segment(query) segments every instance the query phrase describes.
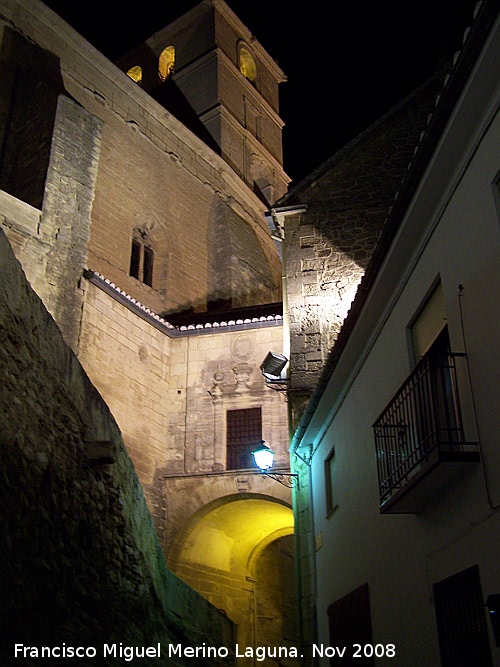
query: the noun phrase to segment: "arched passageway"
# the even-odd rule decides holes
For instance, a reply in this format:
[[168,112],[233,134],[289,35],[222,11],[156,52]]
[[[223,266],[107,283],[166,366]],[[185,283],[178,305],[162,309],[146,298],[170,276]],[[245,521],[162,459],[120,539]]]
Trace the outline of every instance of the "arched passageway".
[[[272,497],[248,494],[244,499],[240,495],[221,498],[208,504],[192,516],[170,553],[169,565],[174,572],[216,606],[225,612],[237,626],[237,640],[240,647],[271,646],[291,646],[296,644],[295,593],[293,557],[293,514],[290,507]],[[248,660],[246,664],[253,664],[254,660]]]

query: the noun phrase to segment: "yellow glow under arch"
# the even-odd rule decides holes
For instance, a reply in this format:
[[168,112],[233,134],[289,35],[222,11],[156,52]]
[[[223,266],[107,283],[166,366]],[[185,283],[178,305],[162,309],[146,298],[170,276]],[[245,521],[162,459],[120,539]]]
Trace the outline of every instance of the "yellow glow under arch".
[[178,564],[202,566],[228,572],[243,574],[250,568],[252,563],[265,546],[275,539],[293,533],[294,523],[291,508],[268,497],[248,497],[243,499],[238,495],[225,500],[222,504],[217,502],[204,508],[194,516],[181,539],[174,557],[176,562],[170,564],[174,572]]
[[[293,512],[287,504],[272,497],[256,494],[233,494],[210,502],[193,515],[171,549],[168,565],[177,575],[222,611],[235,623],[238,642],[248,647],[259,641],[260,634],[267,621],[261,615],[261,609],[269,607],[276,618],[274,643],[279,646],[284,640],[281,634],[285,615],[290,606],[284,603],[284,599],[293,588],[293,572],[287,573],[285,589],[280,575],[269,574],[269,570],[259,567],[259,558],[271,543],[292,534],[294,529]],[[274,550],[272,569],[279,573],[286,567],[290,567],[289,561],[283,560],[285,552]],[[274,577],[269,587],[268,575]],[[250,667],[250,663],[242,663],[243,667]],[[263,589],[267,594],[262,597]]]

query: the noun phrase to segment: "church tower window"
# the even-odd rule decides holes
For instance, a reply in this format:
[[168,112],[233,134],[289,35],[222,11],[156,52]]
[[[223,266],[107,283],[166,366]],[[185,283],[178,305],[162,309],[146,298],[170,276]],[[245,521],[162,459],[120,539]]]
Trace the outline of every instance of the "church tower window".
[[142,68],[137,65],[132,67],[127,71],[127,75],[134,81],[141,86],[142,82]]
[[159,57],[158,68],[158,74],[161,81],[165,81],[173,72],[173,68],[175,63],[175,47],[170,45],[165,48],[162,52]]
[[251,83],[255,84],[257,79],[257,68],[254,57],[246,46],[242,44],[239,49],[239,70]]
[[147,233],[149,232],[135,229],[132,241],[130,258],[129,273],[130,276],[139,280],[152,288],[153,282],[154,251]]
[[129,275],[139,280],[140,268],[141,245],[138,240],[134,239],[132,240],[131,253]]
[[154,253],[152,248],[146,245],[144,247],[143,270],[143,281],[147,286],[152,286],[153,276],[153,263]]

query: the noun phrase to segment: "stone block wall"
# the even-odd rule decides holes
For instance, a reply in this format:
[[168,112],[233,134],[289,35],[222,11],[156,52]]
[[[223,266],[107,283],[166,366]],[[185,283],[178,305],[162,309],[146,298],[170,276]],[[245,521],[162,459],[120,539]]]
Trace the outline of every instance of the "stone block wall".
[[145,487],[153,483],[156,468],[160,461],[167,466],[174,451],[168,452],[166,434],[168,430],[170,412],[176,408],[168,393],[171,353],[171,339],[94,285],[85,280],[85,302],[78,353],[79,360],[107,403],[120,428],[139,476]]
[[[226,410],[260,407],[262,411],[262,435],[275,452],[277,465],[288,466],[288,440],[287,407],[283,394],[266,387],[259,367],[269,351],[282,352],[282,328],[280,320],[268,323],[170,333],[156,327],[90,281],[82,279],[85,296],[78,352],[78,357],[92,381],[104,397],[120,427],[127,447],[146,495],[158,532],[167,552],[176,527],[175,520],[171,527],[166,517],[167,504],[173,514],[180,512],[180,521],[186,520],[191,492],[172,492],[165,489],[164,478],[166,474],[223,471],[226,467]],[[221,495],[232,492],[232,487],[223,486],[218,490]]]
[[36,208],[6,192],[2,192],[0,199],[1,223],[31,284],[57,322],[67,343],[75,351],[78,339],[83,295],[80,289],[80,279],[87,262],[87,249],[90,233],[91,215],[101,140],[101,122],[68,97],[59,95],[53,121],[53,131],[50,149],[50,159],[47,166],[43,204],[40,209]]
[[174,430],[178,437],[178,445],[184,453],[182,467],[178,466],[170,472],[193,472],[226,470],[226,411],[260,406],[262,414],[262,436],[270,445],[275,452],[277,465],[288,466],[287,408],[283,395],[267,387],[260,372],[260,365],[270,349],[281,354],[282,348],[282,326],[274,326],[227,332],[221,331],[210,335],[191,336],[183,342],[175,341],[174,349],[184,348],[186,357],[186,364],[182,377],[172,372],[171,382],[184,397],[185,402],[182,408],[185,419],[180,433],[177,425]]
[[204,642],[216,646],[233,646],[233,627],[226,617],[168,571],[135,471],[123,445],[120,432],[107,407],[60,334],[56,324],[29,285],[4,234],[0,230],[0,350],[3,382],[0,391],[0,445],[2,450],[0,491],[2,547],[0,558],[0,584],[3,598],[0,612],[1,664],[37,664],[28,660],[14,659],[14,642],[30,646],[89,646],[97,648],[97,658],[77,660],[75,665],[123,665],[123,658],[103,657],[103,643],[142,647],[161,645],[161,658],[143,658],[143,665],[182,664],[182,660],[167,659],[167,644],[179,642],[190,645]]
[[[222,292],[227,302],[238,305],[243,293],[242,284],[232,284],[232,260],[222,268],[216,261],[219,228],[227,217],[236,216],[243,233],[252,235],[252,244],[238,260],[249,263],[252,285],[250,289],[262,303],[279,301],[281,288],[280,261],[263,216],[265,207],[225,162],[126,75],[106,59],[41,3],[34,3],[27,0],[6,0],[2,16],[23,35],[60,60],[60,74],[65,91],[103,125],[98,170],[95,183],[91,233],[89,244],[88,267],[103,274],[156,312],[190,308],[201,311]],[[129,275],[132,236],[136,229],[151,236],[155,242],[155,262],[152,288]]]
[[294,556],[294,539],[292,535],[288,535],[273,542],[263,551],[257,562],[256,605],[256,632],[258,639],[258,645],[279,646],[296,643],[300,633],[297,626],[298,619],[296,599]]
[[179,407],[183,405],[183,397],[169,391],[170,363],[176,359],[172,355],[170,338],[91,283],[83,279],[82,286],[86,290],[78,352],[78,357],[92,381],[106,401],[121,430],[127,448],[146,496],[151,513],[160,538],[163,534],[163,520],[165,509],[165,500],[163,492],[163,472],[174,465],[177,458],[183,459],[183,452],[172,445],[169,436],[172,422],[177,423]]
[[[227,572],[197,564],[182,563],[177,570],[177,574],[198,590],[217,607],[224,610],[237,625],[239,646],[267,646],[271,647],[296,646],[298,636],[294,573],[293,548],[293,537],[289,535],[273,541],[263,550],[257,560],[253,577],[239,572]],[[239,660],[240,665],[250,664],[250,661]],[[268,659],[265,664],[272,665],[276,663]]]
[[[291,339],[291,387],[295,403],[295,422],[318,379],[324,364],[350,307],[387,217],[434,107],[441,81],[440,77],[435,77],[326,162],[278,202],[278,214],[285,229],[285,245],[288,305]],[[301,207],[301,213],[292,211],[294,206]],[[279,215],[280,206],[289,210]]]
[[45,305],[57,322],[67,343],[75,352],[78,340],[83,296],[80,287],[80,279],[87,262],[92,210],[101,144],[102,122],[68,97],[61,95],[58,100],[49,166],[46,179],[40,231],[41,240],[47,249],[45,275],[39,276],[34,286]]
[[301,635],[300,639],[305,658],[303,667],[308,667],[314,664],[312,646],[316,637],[316,583],[314,554],[315,550],[315,539],[312,515],[310,488],[311,483],[310,468],[303,458],[294,455],[292,459],[292,468],[299,477],[299,481],[294,494],[295,550],[297,585],[297,610]]
[[[164,312],[188,310],[204,311],[211,303],[222,300],[231,305],[243,305],[248,292],[257,303],[272,302],[280,298],[279,260],[271,244],[267,231],[244,210],[237,210],[220,191],[224,186],[219,177],[208,179],[198,167],[198,153],[193,152],[190,159],[190,170],[175,152],[168,152],[152,145],[134,125],[128,125],[111,110],[90,99],[85,104],[96,115],[104,120],[103,138],[92,218],[88,267],[106,276],[156,312]],[[152,288],[129,275],[132,237],[135,229],[147,236],[155,253]],[[231,269],[234,258],[249,267],[245,276],[235,275]],[[248,240],[244,251],[232,240],[233,228]]]

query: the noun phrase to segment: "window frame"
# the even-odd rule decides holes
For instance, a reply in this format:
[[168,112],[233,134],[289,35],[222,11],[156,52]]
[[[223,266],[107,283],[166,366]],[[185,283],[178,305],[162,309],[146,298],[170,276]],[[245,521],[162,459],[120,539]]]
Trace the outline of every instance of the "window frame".
[[166,81],[174,72],[175,61],[176,55],[176,49],[172,44],[168,44],[161,52],[158,58],[158,77],[161,82]]
[[325,493],[326,514],[326,518],[328,518],[338,509],[339,505],[335,503],[333,478],[334,468],[337,464],[336,457],[336,450],[333,445],[324,461],[324,471]]
[[147,286],[153,288],[154,276],[154,268],[155,252],[153,240],[151,238],[148,230],[136,228],[133,232],[130,249],[129,272],[129,276],[137,280]]
[[142,87],[143,79],[143,71],[141,65],[133,65],[126,71],[126,75],[133,81],[138,85]]
[[[441,660],[443,667],[460,667],[464,662],[464,651],[473,650],[473,655],[469,656],[476,660],[480,657],[482,667],[491,667],[493,662],[480,575],[479,566],[476,564],[433,584],[433,594]],[[466,657],[467,664],[472,664]]]
[[[251,452],[262,440],[262,410],[261,406],[254,406],[243,408],[226,410],[226,470],[236,470],[252,468],[257,468],[255,461],[250,458]],[[245,417],[244,412],[249,417],[248,424],[243,425],[243,430],[246,429],[250,431],[257,425],[256,432],[239,438],[235,435],[230,434],[230,415],[236,417],[238,412],[243,419]],[[236,459],[242,460],[243,455],[250,461],[251,465],[243,467],[236,464]],[[232,427],[236,432],[238,428],[236,423],[232,423]],[[255,419],[250,418],[253,412]],[[230,439],[235,440],[230,443]],[[241,442],[237,442],[238,438]]]
[[[254,54],[251,48],[243,41],[238,42],[237,59],[237,64],[238,70],[247,81],[253,86],[257,89],[257,85],[259,76],[259,68]],[[246,52],[244,58],[247,60],[251,60],[251,62],[255,71],[255,74],[253,78],[244,73],[244,62],[242,59],[242,51]]]
[[[448,323],[444,301],[443,291],[440,276],[437,276],[431,285],[428,291],[407,326],[407,339],[412,368],[416,365],[423,356],[427,353]],[[416,331],[420,328],[424,328],[427,330],[425,335],[419,332],[418,337],[421,342],[417,346]],[[444,316],[440,323],[435,317],[440,314]],[[425,320],[425,327],[422,326]]]

